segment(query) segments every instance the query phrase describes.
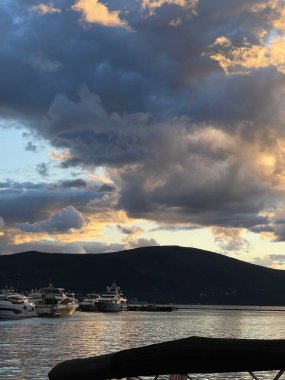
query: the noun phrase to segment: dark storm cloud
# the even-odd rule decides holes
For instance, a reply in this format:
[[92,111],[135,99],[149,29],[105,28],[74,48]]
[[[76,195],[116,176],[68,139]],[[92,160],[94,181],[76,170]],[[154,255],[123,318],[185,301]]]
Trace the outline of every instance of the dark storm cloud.
[[63,233],[67,232],[71,229],[80,229],[86,224],[86,220],[82,214],[72,206],[67,206],[69,207],[64,208],[56,213],[54,213],[51,217],[46,220],[40,222],[34,223],[22,223],[16,224],[16,227],[25,232],[45,232],[53,234]]
[[83,179],[77,178],[79,179],[70,180],[66,180],[61,182],[60,185],[64,188],[77,188],[86,187],[87,185],[87,184]]
[[113,186],[106,184],[102,185],[98,190],[98,192],[106,193],[110,193],[114,191],[115,190]]
[[[166,176],[168,181],[167,186],[162,186],[152,190],[145,189],[143,183],[135,177],[136,173],[132,173],[133,179],[128,175],[123,177],[124,183],[124,187],[122,191],[121,206],[127,210],[130,216],[135,217],[142,217],[159,221],[163,223],[168,222],[173,223],[190,222],[202,225],[213,225],[239,227],[250,228],[257,225],[263,225],[269,222],[269,218],[257,215],[266,205],[267,197],[270,192],[265,190],[257,184],[251,183],[250,177],[243,184],[239,183],[239,187],[235,188],[235,182],[238,178],[232,178],[234,182],[230,184],[223,182],[223,178],[196,181],[194,184],[193,179],[187,170],[181,170],[181,177],[174,174]],[[247,186],[247,190],[244,194],[243,186]],[[145,171],[141,176],[148,174]],[[216,182],[221,180],[219,186]],[[179,182],[179,187],[175,186]]]
[[[175,5],[165,5],[157,10],[155,14],[148,17],[142,16],[139,4],[133,5],[126,18],[133,32],[120,28],[108,28],[93,24],[84,29],[79,21],[80,15],[70,9],[75,1],[58,1],[56,5],[62,12],[41,16],[30,9],[36,3],[31,0],[24,3],[20,1],[13,1],[10,6],[6,4],[1,6],[0,32],[3,37],[0,64],[2,74],[0,81],[0,101],[3,110],[25,113],[27,117],[43,115],[56,94],[64,92],[73,98],[77,98],[77,90],[85,82],[92,92],[99,94],[107,111],[130,112],[150,112],[159,117],[186,113],[197,120],[205,120],[205,108],[209,109],[211,117],[219,117],[219,110],[227,110],[228,114],[237,112],[232,102],[227,102],[227,107],[224,106],[224,96],[216,97],[217,89],[222,94],[231,91],[230,98],[241,101],[241,107],[246,107],[249,113],[257,99],[249,97],[245,102],[239,81],[218,75],[217,64],[203,54],[220,34],[245,37],[252,41],[256,39],[254,31],[257,26],[267,29],[268,25],[248,11],[252,2],[248,1],[237,2],[217,1],[211,6],[207,0],[200,0],[197,9],[197,16],[193,17],[192,11]],[[179,27],[168,26],[172,19],[180,17],[182,21]],[[268,84],[260,74],[261,89],[265,89]],[[243,79],[243,87],[250,90],[250,82]],[[258,96],[267,97],[261,90]],[[252,22],[258,24],[253,29]]]
[[72,157],[65,161],[64,166],[71,166],[81,164],[104,164],[118,166],[143,160],[147,153],[146,148],[138,140],[140,137],[137,131],[141,126],[140,115],[134,117],[130,116],[122,117],[118,114],[108,114],[102,105],[99,97],[93,94],[84,86],[80,92],[80,102],[74,102],[63,95],[56,97],[52,103],[47,116],[44,122],[44,131],[46,137],[50,139],[54,146],[71,149]]
[[97,192],[95,187],[88,188],[82,187],[58,187],[58,184],[50,183],[45,184],[17,183],[8,182],[6,183],[0,183],[0,215],[5,221],[7,225],[12,226],[16,223],[20,224],[29,223],[36,225],[51,218],[52,215],[71,205],[77,210],[82,213],[85,209],[88,202],[97,199],[97,203],[100,204],[100,200],[102,193]]
[[[198,1],[195,9],[166,3],[152,12],[142,12],[141,3],[127,3],[128,11],[122,15],[129,28],[110,28],[96,24],[82,25],[80,13],[70,9],[75,1],[57,1],[54,6],[61,11],[42,15],[32,9],[34,1],[15,0],[0,4],[0,32],[2,36],[0,64],[0,108],[3,116],[21,119],[26,126],[46,139],[55,147],[68,149],[70,157],[62,163],[62,167],[81,166],[88,168],[106,166],[120,192],[119,205],[105,198],[105,202],[126,210],[130,216],[150,219],[165,223],[192,223],[205,226],[216,225],[256,229],[266,228],[270,219],[259,214],[273,205],[276,193],[269,183],[250,166],[253,159],[244,159],[245,143],[259,144],[265,152],[276,149],[276,138],[284,134],[282,127],[284,116],[280,101],[284,96],[284,76],[273,65],[250,71],[245,75],[226,75],[211,57],[211,53],[217,53],[214,43],[219,36],[227,37],[239,48],[246,40],[249,45],[260,42],[260,31],[269,31],[272,26],[270,18],[272,10],[252,11],[253,2],[248,0]],[[89,202],[98,208],[97,201],[83,186],[65,186],[67,190],[57,193],[49,192],[44,188],[9,194],[4,191],[1,197],[8,202],[0,206],[0,215],[5,219],[33,223],[37,220],[47,220],[50,216],[47,211],[57,200],[59,209],[72,205],[81,212],[82,202]],[[255,1],[254,5],[263,5],[265,1]]]
[[277,219],[273,220],[273,224],[274,240],[277,241],[285,241],[285,219],[283,218],[275,218]]

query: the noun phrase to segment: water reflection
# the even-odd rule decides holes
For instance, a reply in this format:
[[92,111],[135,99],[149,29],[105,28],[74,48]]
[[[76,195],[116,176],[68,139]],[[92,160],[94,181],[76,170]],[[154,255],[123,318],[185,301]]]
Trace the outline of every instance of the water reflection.
[[[54,319],[36,318],[17,321],[0,321],[0,380],[19,379],[47,379],[47,374],[52,367],[60,361],[79,357],[86,357],[108,353],[119,350],[196,335],[208,337],[241,338],[274,339],[285,339],[285,331],[284,326],[285,312],[274,312],[242,310],[190,310],[170,313],[127,312],[115,314],[93,313],[83,313],[77,312],[75,316],[70,318]],[[248,375],[227,374],[226,376],[204,375],[202,379],[251,379]],[[272,375],[260,376],[265,379],[273,379]],[[202,378],[193,375],[193,379]]]

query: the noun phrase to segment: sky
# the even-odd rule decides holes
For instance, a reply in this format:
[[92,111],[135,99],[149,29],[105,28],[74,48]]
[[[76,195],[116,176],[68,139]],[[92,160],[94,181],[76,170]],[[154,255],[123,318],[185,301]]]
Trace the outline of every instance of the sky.
[[153,245],[178,245],[209,250],[257,264],[285,270],[285,0],[56,0],[52,1],[20,0],[1,0],[0,9],[0,254],[9,254],[31,250],[67,253],[100,253]]

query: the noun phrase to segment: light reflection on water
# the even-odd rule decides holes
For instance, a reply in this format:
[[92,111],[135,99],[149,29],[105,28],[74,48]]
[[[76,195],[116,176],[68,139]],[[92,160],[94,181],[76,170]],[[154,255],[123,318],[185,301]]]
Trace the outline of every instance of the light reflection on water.
[[[31,379],[39,380],[47,378],[48,371],[57,363],[64,360],[80,357],[86,357],[108,353],[123,349],[131,348],[195,335],[207,337],[242,338],[271,339],[285,339],[285,311],[216,310],[183,310],[171,313],[125,312],[116,314],[88,313],[77,312],[74,317],[49,319],[41,318],[36,318],[14,321],[0,321],[0,380],[16,379],[18,380]],[[228,374],[226,375],[203,375],[202,379],[250,379],[247,375]],[[261,379],[272,379],[273,375],[263,374]],[[197,375],[192,378],[197,379]]]

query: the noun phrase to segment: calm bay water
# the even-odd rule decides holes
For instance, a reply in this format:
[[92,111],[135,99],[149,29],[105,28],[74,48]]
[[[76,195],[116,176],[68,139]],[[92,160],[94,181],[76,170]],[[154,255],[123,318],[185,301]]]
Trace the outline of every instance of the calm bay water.
[[[34,318],[15,321],[0,321],[0,380],[19,379],[48,379],[47,375],[50,369],[59,362],[68,359],[98,355],[112,352],[123,349],[136,347],[195,335],[207,337],[273,339],[285,339],[285,309],[280,311],[234,310],[225,310],[194,309],[190,310],[180,310],[172,313],[126,312],[116,314],[90,313],[77,312],[74,317],[49,319],[45,318]],[[204,375],[203,377],[193,376],[193,378],[214,379],[250,379],[246,374],[228,375]],[[262,374],[261,379],[273,379],[272,374]],[[281,379],[285,379],[284,375]]]

